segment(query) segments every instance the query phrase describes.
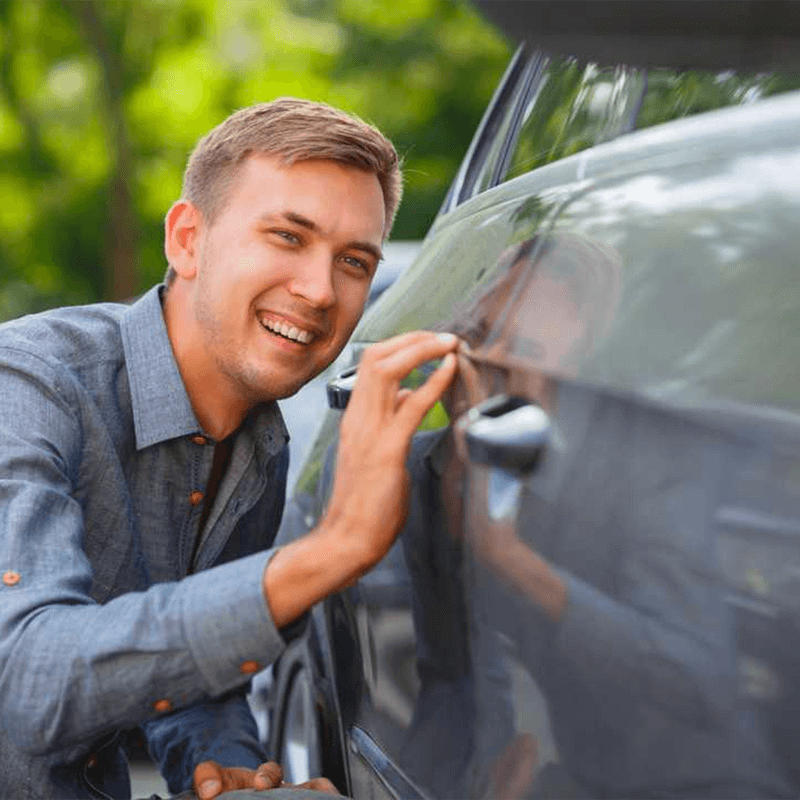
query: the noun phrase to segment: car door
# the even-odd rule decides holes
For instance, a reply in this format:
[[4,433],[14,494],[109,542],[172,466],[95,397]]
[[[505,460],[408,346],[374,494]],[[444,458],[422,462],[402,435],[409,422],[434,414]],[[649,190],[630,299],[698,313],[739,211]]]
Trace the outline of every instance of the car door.
[[[522,263],[504,293],[509,298],[477,345],[473,360],[483,375],[478,402],[462,418],[467,438],[476,426],[465,476],[465,533],[471,544],[465,582],[471,619],[478,621],[474,653],[482,731],[506,728],[507,744],[485,759],[488,774],[499,756],[514,752],[521,771],[535,742],[536,766],[525,776],[546,796],[597,796],[790,794],[796,790],[794,723],[797,613],[794,575],[800,562],[796,369],[796,228],[792,223],[800,196],[787,178],[798,158],[797,94],[744,109],[730,109],[593,149],[582,170],[587,183],[561,210],[542,243],[513,257]],[[523,400],[550,417],[549,441],[532,465],[520,460],[525,426],[517,421],[513,442],[503,441]],[[534,576],[540,558],[555,568],[567,587],[570,603],[556,625],[544,612]],[[506,394],[505,405],[482,403],[487,396]],[[489,294],[471,310],[493,309]],[[497,715],[506,697],[505,720]]]
[[[564,796],[681,792],[692,775],[699,790],[790,792],[782,749],[792,726],[774,708],[792,698],[764,642],[771,639],[763,619],[783,618],[794,571],[795,470],[793,341],[796,196],[790,186],[797,144],[797,98],[661,126],[666,100],[676,98],[669,120],[709,107],[707,92],[691,99],[684,74],[580,68],[568,59],[548,62],[536,54],[517,58],[480,134],[417,260],[363,321],[338,369],[352,367],[367,344],[412,328],[443,326],[472,341],[476,351],[464,361],[457,402],[430,414],[412,449],[413,496],[408,524],[385,564],[314,614],[324,642],[320,670],[332,686],[326,710],[337,715],[348,790],[356,797],[459,797],[499,791]],[[502,394],[545,409],[549,428],[536,469],[511,469],[496,442],[456,464],[449,423]],[[573,597],[584,596],[583,650],[569,650],[513,573],[531,552],[563,569]],[[338,410],[331,411],[297,485],[294,516],[306,530],[322,515],[334,462]],[[626,610],[622,625],[649,622],[653,651],[637,652],[645,633],[620,641],[636,660],[660,665],[640,672],[613,657],[613,635],[589,624],[594,606]],[[652,754],[671,751],[681,724],[686,726],[684,761],[671,771]],[[743,739],[710,738],[703,732],[715,726],[729,734],[732,707],[739,723],[754,732]],[[729,106],[747,95],[736,81],[720,89],[712,105]],[[698,756],[726,764],[708,776],[689,762]],[[502,420],[510,404],[479,409],[479,416]],[[596,534],[617,523],[626,535],[610,542]],[[660,734],[638,751],[636,731],[652,729]],[[560,83],[567,98],[561,106],[545,89]],[[660,602],[682,613],[654,619]],[[511,566],[498,557],[509,551],[521,555]],[[734,758],[750,766],[741,775],[730,766]],[[581,663],[596,665],[595,676],[581,674]],[[672,496],[661,489],[674,484],[684,488]],[[559,402],[547,406],[555,384]]]

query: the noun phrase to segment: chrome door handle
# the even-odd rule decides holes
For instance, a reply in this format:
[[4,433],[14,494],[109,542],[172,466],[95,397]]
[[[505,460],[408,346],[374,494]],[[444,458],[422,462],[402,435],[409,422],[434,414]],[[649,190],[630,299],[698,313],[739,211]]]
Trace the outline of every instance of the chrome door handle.
[[330,408],[342,410],[346,408],[357,377],[357,367],[352,367],[339,374],[328,382],[326,388],[327,392],[328,404]]
[[478,481],[472,500],[481,506],[480,515],[491,524],[513,524],[519,511],[525,477],[537,468],[546,450],[551,434],[551,419],[540,406],[524,399],[507,395],[497,395],[470,409],[457,424],[463,434],[471,461],[488,469],[478,470],[473,479]]
[[551,434],[551,422],[547,413],[538,405],[521,398],[504,395],[500,395],[491,398],[469,410],[462,424],[470,458],[477,463],[499,468],[514,473],[529,473],[535,469],[546,450]]

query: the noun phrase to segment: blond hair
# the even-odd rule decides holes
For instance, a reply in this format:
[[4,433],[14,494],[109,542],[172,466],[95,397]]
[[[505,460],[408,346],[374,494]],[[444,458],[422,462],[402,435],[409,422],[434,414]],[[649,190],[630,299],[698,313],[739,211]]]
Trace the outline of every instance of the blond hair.
[[[198,142],[188,161],[183,180],[182,197],[197,207],[207,222],[212,223],[224,206],[243,162],[253,154],[276,156],[287,166],[305,160],[329,160],[375,174],[383,193],[385,213],[384,237],[388,236],[402,195],[402,177],[399,158],[391,142],[374,127],[355,117],[326,104],[297,98],[283,97],[270,102],[257,104],[237,111],[213,129]],[[165,280],[169,284],[175,275],[170,267]]]

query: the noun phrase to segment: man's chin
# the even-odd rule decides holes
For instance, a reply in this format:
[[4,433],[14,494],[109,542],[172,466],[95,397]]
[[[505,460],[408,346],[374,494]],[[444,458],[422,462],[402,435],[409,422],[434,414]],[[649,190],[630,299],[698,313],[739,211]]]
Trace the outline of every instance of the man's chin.
[[307,377],[300,378],[288,381],[282,381],[276,378],[266,380],[263,384],[264,389],[262,401],[273,400],[283,400],[294,396],[322,372],[325,368],[315,371]]

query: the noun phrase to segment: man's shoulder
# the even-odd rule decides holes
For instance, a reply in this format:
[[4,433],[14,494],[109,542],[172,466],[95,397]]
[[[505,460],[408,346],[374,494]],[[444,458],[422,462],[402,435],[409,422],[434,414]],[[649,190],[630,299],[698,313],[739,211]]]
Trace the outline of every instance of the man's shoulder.
[[0,325],[0,364],[13,360],[15,354],[46,363],[52,368],[79,372],[122,357],[121,332],[121,321],[128,307],[124,304],[110,303],[98,303],[89,305],[63,307],[24,316],[4,323]]
[[6,385],[7,391],[13,391],[22,376],[53,393],[52,397],[75,407],[95,403],[102,397],[111,398],[121,389],[120,376],[127,386],[124,348],[122,342],[121,325],[127,306],[121,304],[101,303],[92,305],[65,307],[26,316],[0,325],[0,379],[6,384],[4,376],[13,382]]

